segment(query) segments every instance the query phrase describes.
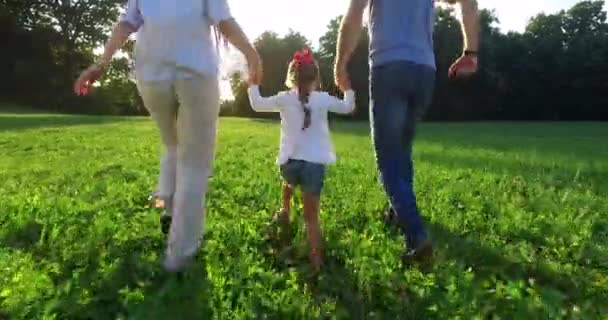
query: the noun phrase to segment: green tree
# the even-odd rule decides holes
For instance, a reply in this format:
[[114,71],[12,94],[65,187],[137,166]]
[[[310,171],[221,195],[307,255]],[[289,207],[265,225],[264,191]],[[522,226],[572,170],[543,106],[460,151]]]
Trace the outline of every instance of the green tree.
[[54,62],[59,68],[59,73],[53,78],[57,80],[57,87],[55,91],[55,96],[62,100],[69,110],[77,109],[78,101],[73,99],[70,90],[73,81],[83,66],[90,64],[93,58],[93,49],[101,45],[106,39],[112,25],[118,18],[120,6],[125,0],[8,0],[5,6],[16,18],[16,24],[25,30],[36,32],[43,30],[53,30],[56,34],[53,44],[53,53],[56,58]]

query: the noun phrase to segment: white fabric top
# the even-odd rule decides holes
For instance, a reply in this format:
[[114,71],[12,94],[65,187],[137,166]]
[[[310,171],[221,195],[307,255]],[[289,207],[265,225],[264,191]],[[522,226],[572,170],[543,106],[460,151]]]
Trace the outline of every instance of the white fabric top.
[[126,11],[120,18],[120,22],[126,22],[132,25],[137,31],[135,49],[135,74],[138,80],[145,81],[159,81],[170,80],[180,77],[188,77],[188,73],[214,76],[218,75],[218,60],[216,47],[211,36],[211,26],[232,18],[227,0],[128,0]]
[[272,97],[261,97],[258,86],[251,86],[248,91],[252,108],[259,112],[279,112],[281,119],[281,131],[279,155],[276,162],[280,165],[286,163],[289,159],[302,160],[314,163],[325,164],[335,163],[336,157],[329,133],[328,118],[328,112],[346,114],[352,112],[355,106],[355,93],[351,90],[346,91],[343,101],[324,92],[315,91],[311,92],[307,106],[311,111],[311,125],[303,131],[304,115],[296,90],[282,92]]

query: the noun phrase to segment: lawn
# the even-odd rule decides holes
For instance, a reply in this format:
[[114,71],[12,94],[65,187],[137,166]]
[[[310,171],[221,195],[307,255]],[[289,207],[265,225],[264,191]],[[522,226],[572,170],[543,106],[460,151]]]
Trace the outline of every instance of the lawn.
[[502,123],[422,124],[415,147],[416,191],[437,249],[434,269],[428,274],[401,265],[402,237],[381,221],[386,201],[378,182],[367,124],[332,123],[333,137],[340,160],[329,169],[322,201],[321,219],[326,247],[326,267],[317,280],[310,277],[300,213],[290,251],[277,247],[270,220],[279,203],[280,182],[275,162],[279,130],[276,122],[226,118],[221,120],[214,174],[208,196],[205,240],[199,259],[183,278],[168,277],[160,269],[163,240],[158,227],[158,214],[147,207],[147,195],[155,186],[159,151],[158,136],[152,123],[144,118],[94,117],[28,114],[2,114],[0,118],[0,319],[560,319],[598,319],[608,317],[608,125],[604,123]]

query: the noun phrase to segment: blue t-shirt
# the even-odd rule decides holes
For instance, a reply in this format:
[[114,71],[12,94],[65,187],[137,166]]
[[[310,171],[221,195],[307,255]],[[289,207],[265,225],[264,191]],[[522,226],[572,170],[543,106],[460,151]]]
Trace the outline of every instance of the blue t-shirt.
[[435,69],[435,58],[433,46],[434,0],[369,0],[370,22],[370,63],[373,68],[394,61],[407,61],[430,66]]

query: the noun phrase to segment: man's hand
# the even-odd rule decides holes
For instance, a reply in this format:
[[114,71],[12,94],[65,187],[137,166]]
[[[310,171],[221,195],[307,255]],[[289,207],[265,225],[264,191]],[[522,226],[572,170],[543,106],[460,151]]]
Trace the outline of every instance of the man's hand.
[[334,76],[336,84],[342,91],[350,89],[351,85],[347,68],[348,62],[358,43],[362,26],[363,12],[368,4],[368,0],[351,0],[347,12],[341,22],[338,38],[336,57],[336,61],[334,69]]
[[449,69],[448,74],[450,78],[459,78],[471,76],[477,72],[478,65],[476,56],[468,55],[464,54],[454,62]]
[[470,76],[477,71],[477,57],[476,52],[479,48],[479,39],[480,19],[477,0],[446,0],[447,2],[452,4],[459,3],[460,5],[462,16],[462,29],[464,40],[465,53],[449,68],[449,75],[451,78],[460,77],[465,77]]
[[335,64],[334,71],[334,77],[336,86],[342,91],[344,92],[350,89],[351,89],[351,85],[350,78],[348,73],[346,64],[339,61]]

